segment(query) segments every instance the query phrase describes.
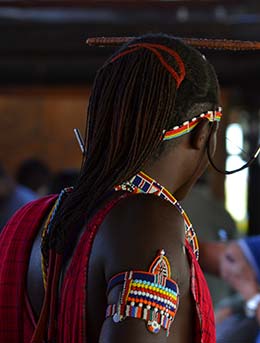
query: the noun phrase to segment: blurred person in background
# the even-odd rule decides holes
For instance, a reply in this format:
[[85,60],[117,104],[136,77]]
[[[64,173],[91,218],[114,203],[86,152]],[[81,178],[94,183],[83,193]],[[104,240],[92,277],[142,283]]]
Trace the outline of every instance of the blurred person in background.
[[12,215],[20,208],[27,203],[38,198],[38,195],[30,189],[21,185],[16,184],[10,175],[7,174],[3,166],[0,163],[0,232],[4,226]]
[[221,260],[220,269],[222,277],[239,293],[242,299],[239,306],[239,301],[235,304],[237,308],[233,308],[233,317],[226,321],[226,330],[223,330],[222,337],[219,338],[228,343],[228,339],[233,339],[235,342],[240,343],[260,343],[260,332],[259,328],[260,324],[260,236],[252,236],[239,239],[228,244],[226,249],[222,255]]
[[[221,202],[214,198],[207,183],[207,175],[204,174],[198,181],[191,192],[187,196],[182,203],[190,217],[198,235],[201,247],[201,253],[206,250],[206,254],[202,257],[201,261],[202,266],[211,255],[219,256],[219,258],[212,257],[211,263],[219,266],[215,273],[204,273],[210,290],[214,306],[216,323],[217,343],[255,343],[259,326],[255,317],[248,318],[244,312],[245,302],[239,291],[238,287],[246,287],[246,283],[242,279],[237,279],[238,286],[234,287],[221,275],[221,264],[225,255],[230,251],[234,249],[231,242],[239,237],[239,235],[234,221]],[[240,244],[249,240],[245,238],[238,241],[234,245]],[[225,277],[233,274],[226,273]],[[206,270],[214,269],[211,267]],[[254,238],[249,241],[255,241]],[[244,243],[243,247],[248,245]]]
[[31,159],[24,160],[20,165],[17,170],[16,175],[16,179],[17,183],[28,188],[29,188],[40,196],[43,196],[49,193],[49,189],[51,178],[51,171],[46,163],[38,159],[34,158],[29,158]]
[[[211,191],[207,180],[208,174],[206,173],[200,178],[193,188],[192,192],[189,193],[182,203],[188,214],[196,230],[200,243],[215,242],[219,241],[222,242],[238,238],[239,234],[233,219],[224,206],[223,202],[215,198]],[[219,277],[211,274],[206,273],[205,275],[211,294],[215,310],[216,312],[220,301],[234,293],[230,286],[223,280]]]

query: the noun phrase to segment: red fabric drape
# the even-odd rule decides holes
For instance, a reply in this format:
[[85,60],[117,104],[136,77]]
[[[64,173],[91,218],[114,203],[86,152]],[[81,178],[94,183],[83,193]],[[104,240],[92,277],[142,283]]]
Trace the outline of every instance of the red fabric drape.
[[[0,343],[13,343],[30,342],[35,328],[35,324],[26,298],[26,278],[32,244],[43,219],[48,211],[52,207],[57,196],[49,196],[31,203],[25,206],[15,214],[4,229],[0,236]],[[62,287],[58,315],[57,343],[87,343],[87,322],[85,306],[87,300],[86,287],[89,257],[96,232],[107,214],[121,197],[110,202],[94,216],[81,238],[65,276]],[[186,246],[191,264],[191,279],[192,291],[196,305],[198,314],[196,329],[196,342],[207,343],[216,343],[214,317],[211,299],[205,279],[193,252],[187,242]]]
[[208,286],[203,273],[197,260],[187,240],[186,243],[186,247],[189,256],[191,268],[191,289],[196,306],[197,313],[196,328],[195,335],[196,333],[195,342],[198,343],[216,343],[215,321],[212,301]]
[[22,209],[18,210],[4,228],[0,236],[0,328],[0,343],[26,343],[30,342],[34,329],[35,324],[30,312],[28,301],[26,301],[26,282],[29,260],[32,246],[36,235],[43,218],[55,201],[58,196],[49,196],[25,205]]

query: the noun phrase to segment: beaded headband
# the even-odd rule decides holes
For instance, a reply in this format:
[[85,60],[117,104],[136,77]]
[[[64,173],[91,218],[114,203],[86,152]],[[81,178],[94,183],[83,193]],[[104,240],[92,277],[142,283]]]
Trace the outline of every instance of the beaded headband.
[[163,141],[172,140],[170,139],[176,138],[188,133],[197,126],[197,125],[201,119],[207,119],[211,122],[217,121],[221,121],[220,120],[222,116],[222,108],[218,106],[218,109],[214,111],[208,111],[201,114],[195,117],[188,121],[186,121],[180,125],[176,126],[172,129],[163,132]]
[[[218,109],[214,111],[208,111],[201,114],[195,117],[188,121],[186,121],[180,125],[176,126],[172,129],[168,130],[164,130],[162,136],[162,141],[167,141],[172,139],[177,138],[192,131],[197,125],[201,119],[207,119],[211,122],[220,121],[222,116],[222,108],[218,106]],[[80,130],[75,128],[74,131],[76,138],[77,139],[82,153],[84,154],[85,152],[84,143],[80,133],[79,131]],[[257,154],[259,153],[260,149],[259,150]]]

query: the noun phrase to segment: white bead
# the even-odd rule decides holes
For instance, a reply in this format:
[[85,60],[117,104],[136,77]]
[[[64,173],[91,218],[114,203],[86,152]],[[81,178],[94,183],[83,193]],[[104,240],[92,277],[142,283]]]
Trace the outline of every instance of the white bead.
[[161,248],[160,255],[165,255],[165,251],[166,250],[162,249]]
[[113,317],[113,321],[116,323],[120,322],[120,315],[117,313],[115,313]]

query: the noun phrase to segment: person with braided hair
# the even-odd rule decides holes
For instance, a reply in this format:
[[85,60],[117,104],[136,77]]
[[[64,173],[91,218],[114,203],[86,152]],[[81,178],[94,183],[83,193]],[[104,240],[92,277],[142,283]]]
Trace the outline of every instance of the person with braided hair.
[[176,199],[182,200],[208,165],[207,151],[212,155],[215,149],[217,126],[222,114],[219,105],[219,85],[214,69],[202,54],[179,39],[163,34],[150,34],[131,40],[120,48],[98,71],[89,102],[83,166],[75,189],[66,189],[58,196],[49,196],[28,205],[18,211],[5,228],[0,238],[0,342],[59,342],[76,343],[158,342],[189,343],[194,342],[215,343],[214,315],[208,288],[198,262],[199,250],[196,234],[186,214]]

